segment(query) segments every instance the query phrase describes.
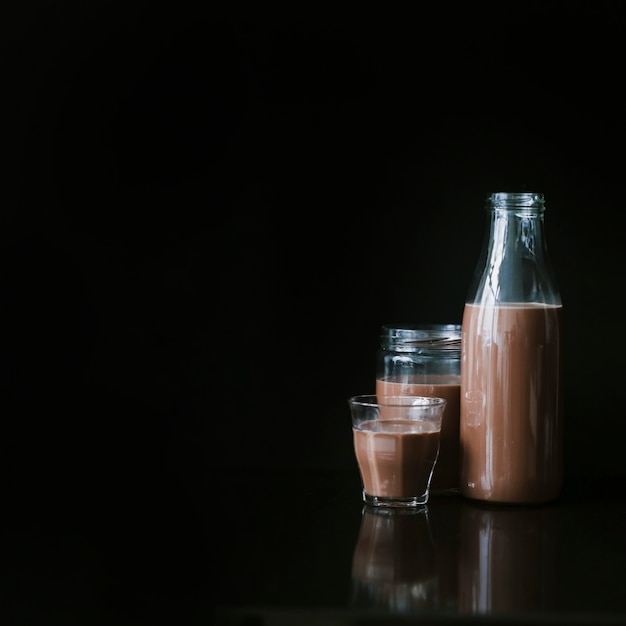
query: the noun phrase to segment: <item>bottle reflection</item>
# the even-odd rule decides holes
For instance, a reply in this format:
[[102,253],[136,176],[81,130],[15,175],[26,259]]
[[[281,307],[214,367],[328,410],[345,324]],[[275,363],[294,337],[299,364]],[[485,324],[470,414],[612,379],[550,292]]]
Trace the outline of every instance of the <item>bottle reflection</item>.
[[353,555],[352,570],[352,603],[355,607],[381,610],[397,613],[407,613],[434,607],[437,601],[438,584],[434,550],[430,532],[427,506],[414,510],[375,509],[365,506],[363,510],[360,531]]
[[520,508],[516,507],[491,508],[472,503],[466,503],[461,512],[461,538],[459,564],[459,611],[463,613],[481,613],[532,611],[551,609],[556,605],[558,532],[559,510],[555,507]]

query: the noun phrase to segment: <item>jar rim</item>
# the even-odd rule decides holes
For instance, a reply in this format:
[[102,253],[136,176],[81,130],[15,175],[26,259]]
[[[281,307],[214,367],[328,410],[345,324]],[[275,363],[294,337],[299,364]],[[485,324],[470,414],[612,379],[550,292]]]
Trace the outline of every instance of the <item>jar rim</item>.
[[384,347],[391,347],[408,350],[422,349],[429,350],[459,350],[461,342],[461,324],[386,324],[381,327],[380,341]]
[[381,405],[385,406],[412,407],[436,407],[445,406],[447,402],[446,398],[431,396],[412,395],[362,394],[348,397],[348,402],[352,405],[359,405],[369,407],[373,407]]

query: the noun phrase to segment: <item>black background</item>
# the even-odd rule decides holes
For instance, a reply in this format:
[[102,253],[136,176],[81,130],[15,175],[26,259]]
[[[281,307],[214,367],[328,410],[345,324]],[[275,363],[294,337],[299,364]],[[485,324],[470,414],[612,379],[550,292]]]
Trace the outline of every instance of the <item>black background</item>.
[[13,494],[30,502],[58,503],[122,497],[193,501],[212,489],[212,468],[354,468],[346,397],[373,389],[379,325],[389,322],[460,322],[465,295],[482,244],[485,195],[498,190],[531,190],[545,193],[547,238],[566,307],[567,475],[622,475],[625,427],[622,393],[624,341],[622,329],[624,170],[623,21],[618,2],[439,3],[412,10],[381,8],[262,7],[202,10],[182,2],[171,6],[149,2],[30,3],[3,9],[5,165],[0,234],[2,449]]

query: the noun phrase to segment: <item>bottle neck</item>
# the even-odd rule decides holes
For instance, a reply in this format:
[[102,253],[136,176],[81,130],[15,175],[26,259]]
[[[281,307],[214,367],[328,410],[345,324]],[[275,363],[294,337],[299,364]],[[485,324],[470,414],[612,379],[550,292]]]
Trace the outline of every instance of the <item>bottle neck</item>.
[[486,238],[486,243],[488,247],[487,256],[493,265],[497,266],[507,261],[514,262],[520,258],[539,267],[547,262],[547,249],[544,234],[544,214],[545,210],[543,194],[534,193],[516,193],[501,192],[492,194],[488,197],[489,223],[489,231]]
[[494,263],[500,263],[506,258],[510,259],[518,257],[538,265],[545,263],[545,256],[547,252],[544,234],[544,211],[533,208],[492,208],[490,213],[488,243],[489,247],[488,254]]
[[544,202],[542,194],[530,193],[494,193],[487,198],[488,220],[481,254],[468,295],[467,303],[491,305],[506,303],[530,303],[560,304],[560,298],[547,249],[544,228]]

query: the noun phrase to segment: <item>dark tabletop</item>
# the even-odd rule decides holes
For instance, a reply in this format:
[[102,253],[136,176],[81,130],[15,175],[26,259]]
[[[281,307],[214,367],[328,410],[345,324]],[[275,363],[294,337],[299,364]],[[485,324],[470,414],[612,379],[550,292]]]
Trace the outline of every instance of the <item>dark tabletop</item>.
[[204,481],[174,481],[135,466],[133,474],[112,474],[113,480],[90,475],[72,491],[58,483],[57,489],[27,493],[22,480],[20,493],[9,493],[4,517],[3,566],[5,592],[1,604],[10,624],[153,624],[157,621],[180,624],[223,624],[229,626],[337,625],[413,623],[598,624],[626,623],[625,589],[626,577],[626,503],[622,478],[568,479],[560,500],[546,505],[524,507],[486,506],[455,495],[433,494],[426,508],[415,513],[391,514],[363,509],[357,470],[216,470]]
[[624,596],[626,552],[626,502],[620,479],[596,481],[569,479],[560,500],[547,505],[518,507],[486,505],[466,500],[459,495],[433,495],[425,510],[415,513],[388,513],[362,508],[358,477],[352,473],[312,472],[255,474],[251,472],[226,477],[233,490],[225,497],[215,499],[212,517],[216,530],[206,536],[213,551],[214,580],[209,584],[219,624],[365,624],[394,623],[411,618],[420,623],[464,622],[513,623],[626,623]]

